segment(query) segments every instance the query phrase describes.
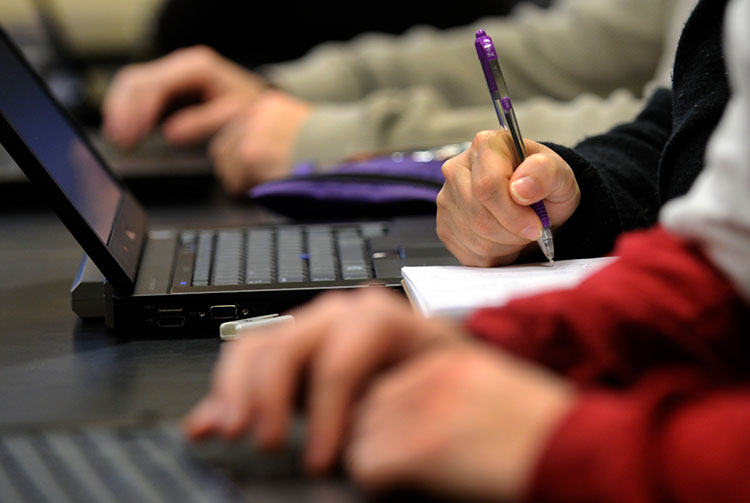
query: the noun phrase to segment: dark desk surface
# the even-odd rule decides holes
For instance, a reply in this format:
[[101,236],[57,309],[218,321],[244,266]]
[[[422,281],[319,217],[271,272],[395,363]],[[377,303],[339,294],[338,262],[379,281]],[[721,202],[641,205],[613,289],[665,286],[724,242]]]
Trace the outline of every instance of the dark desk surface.
[[[220,349],[218,334],[208,334],[202,338],[161,339],[118,336],[106,329],[103,320],[81,320],[70,309],[70,286],[84,253],[51,210],[26,201],[22,210],[0,207],[0,431],[40,427],[98,423],[146,424],[156,420],[172,423],[180,419],[207,390],[213,365]],[[147,205],[153,227],[188,225],[245,225],[277,221],[281,218],[257,207],[229,200],[214,186],[204,201]],[[344,479],[311,479],[297,476],[292,479],[266,479],[236,480],[244,501],[283,503],[290,501],[337,502],[378,501],[382,498],[363,494]],[[424,494],[383,494],[387,501],[430,501]]]
[[[0,427],[70,421],[139,418],[145,416],[179,418],[206,390],[211,369],[220,345],[214,333],[205,338],[161,340],[116,337],[103,326],[103,321],[82,321],[71,311],[69,290],[83,252],[51,210],[27,204],[23,211],[0,210],[0,405]],[[207,200],[194,204],[150,205],[149,210],[154,226],[234,224],[247,224],[273,220],[274,217],[258,208],[230,201],[218,194],[218,188]]]

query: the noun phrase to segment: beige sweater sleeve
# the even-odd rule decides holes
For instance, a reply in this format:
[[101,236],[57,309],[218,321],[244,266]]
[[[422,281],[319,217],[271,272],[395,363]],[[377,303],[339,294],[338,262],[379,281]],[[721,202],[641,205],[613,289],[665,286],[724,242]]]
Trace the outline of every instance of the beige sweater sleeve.
[[693,0],[563,0],[546,10],[525,6],[507,18],[486,18],[471,26],[440,31],[419,26],[401,37],[367,33],[348,43],[323,44],[299,61],[267,68],[269,77],[284,89],[316,104],[315,111],[302,129],[294,154],[295,160],[312,159],[327,163],[360,151],[423,147],[468,140],[478,130],[498,127],[473,46],[474,32],[481,26],[493,37],[509,87],[516,101],[522,132],[529,138],[571,144],[590,134],[602,131],[615,124],[632,118],[642,105],[643,88],[655,75],[665,43],[665,34],[675,2]]

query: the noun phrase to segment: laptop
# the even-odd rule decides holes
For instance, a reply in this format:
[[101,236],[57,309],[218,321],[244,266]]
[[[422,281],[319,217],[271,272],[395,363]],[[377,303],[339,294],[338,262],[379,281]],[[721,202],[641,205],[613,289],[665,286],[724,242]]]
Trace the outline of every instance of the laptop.
[[5,34],[0,29],[0,141],[37,190],[48,198],[55,211],[106,279],[105,317],[109,327],[138,331],[142,329],[200,331],[214,330],[220,322],[280,312],[302,303],[323,291],[378,286],[400,288],[402,265],[441,265],[457,263],[435,235],[434,218],[400,218],[382,221],[318,223],[215,229],[151,229],[146,211],[115,174]]
[[[33,0],[32,4],[40,30],[39,34],[29,39],[31,52],[37,55],[35,66],[54,95],[83,127],[84,131],[107,161],[114,172],[129,182],[164,181],[196,178],[204,181],[212,175],[212,164],[205,145],[183,146],[170,145],[159,133],[152,133],[134,148],[121,149],[106,140],[100,132],[100,116],[99,105],[105,88],[104,83],[110,80],[116,69],[127,61],[123,54],[104,55],[88,60],[76,56],[65,29],[61,24],[56,6],[48,0]],[[13,164],[11,169],[0,161],[0,176],[15,174],[17,181],[25,181],[23,174]]]

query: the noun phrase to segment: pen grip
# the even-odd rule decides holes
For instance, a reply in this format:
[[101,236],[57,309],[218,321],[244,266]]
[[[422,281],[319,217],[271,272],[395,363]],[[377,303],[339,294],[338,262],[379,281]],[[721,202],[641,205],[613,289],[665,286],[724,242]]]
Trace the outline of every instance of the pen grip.
[[530,206],[535,212],[541,221],[543,227],[550,227],[550,223],[543,201],[540,200]]

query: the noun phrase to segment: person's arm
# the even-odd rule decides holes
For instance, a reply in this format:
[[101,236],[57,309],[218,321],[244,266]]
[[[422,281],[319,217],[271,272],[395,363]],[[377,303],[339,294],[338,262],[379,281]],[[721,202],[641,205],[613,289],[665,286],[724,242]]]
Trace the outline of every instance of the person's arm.
[[[560,2],[548,10],[522,9],[508,18],[486,18],[469,27],[440,31],[418,28],[400,37],[370,34],[345,44],[325,44],[297,62],[266,68],[264,72],[279,87],[317,104],[299,134],[291,158],[296,162],[313,159],[323,167],[352,154],[367,151],[405,150],[466,141],[479,130],[498,128],[472,44],[475,30],[480,26],[493,36],[502,60],[503,70],[517,103],[517,115],[525,137],[569,145],[634,118],[644,105],[643,86],[653,77],[662,46],[665,28],[674,9],[673,0],[598,2],[575,0]],[[341,140],[331,143],[332,136]]]
[[614,252],[621,256],[615,263],[594,274],[575,289],[552,292],[510,302],[504,307],[479,310],[467,322],[467,328],[478,336],[519,355],[538,362],[564,374],[580,384],[596,382],[627,384],[655,365],[691,362],[722,376],[735,360],[748,352],[747,339],[741,335],[742,323],[747,330],[748,308],[731,284],[705,257],[698,246],[657,228],[649,231],[627,235]]
[[616,239],[624,231],[650,227],[656,222],[661,203],[658,196],[658,172],[663,148],[671,133],[672,121],[672,96],[670,91],[661,88],[655,92],[644,109],[633,121],[617,126],[605,134],[588,138],[572,149],[558,145],[550,145],[571,167],[581,191],[581,201],[575,212],[555,233],[556,255],[558,259],[598,256],[609,253]]
[[750,486],[747,482],[747,468],[750,464],[750,393],[747,386],[715,386],[710,376],[685,369],[673,369],[650,374],[626,391],[593,390],[580,393],[574,407],[550,438],[527,485],[525,499],[530,501],[750,501]]
[[263,72],[283,89],[310,101],[343,102],[361,99],[377,89],[429,85],[451,106],[484,104],[488,98],[482,79],[476,77],[478,66],[473,46],[474,32],[481,27],[494,38],[505,76],[516,100],[541,95],[563,100],[572,99],[582,93],[591,92],[603,97],[620,88],[640,94],[646,82],[652,78],[660,57],[664,34],[673,10],[673,0],[644,1],[636,0],[600,1],[581,0],[562,0],[544,10],[528,5],[506,17],[484,18],[469,26],[447,30],[418,27],[401,36],[392,36],[372,33],[360,36],[349,42],[323,44],[298,61],[267,67]]
[[[313,159],[323,168],[350,155],[363,152],[408,150],[469,141],[477,131],[499,128],[497,118],[485,89],[481,104],[457,107],[452,106],[430,86],[415,86],[405,89],[385,89],[374,92],[358,102],[350,103],[316,103],[297,137],[292,157],[295,162]],[[617,124],[631,121],[643,107],[645,100],[637,94],[625,89],[621,89],[604,98],[588,92],[568,102],[541,96],[519,101],[514,106],[524,137],[566,145],[573,145],[587,137],[605,131]],[[482,82],[481,70],[478,65],[472,73],[475,81]]]

